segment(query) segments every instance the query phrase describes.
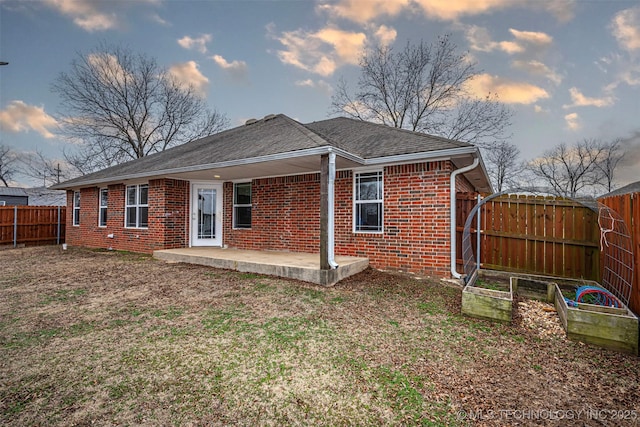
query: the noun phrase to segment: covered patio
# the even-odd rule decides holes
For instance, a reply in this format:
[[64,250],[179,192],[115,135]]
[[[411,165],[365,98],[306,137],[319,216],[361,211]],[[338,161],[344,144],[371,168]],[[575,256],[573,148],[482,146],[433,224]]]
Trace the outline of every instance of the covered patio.
[[331,286],[343,279],[362,271],[368,267],[369,263],[368,258],[345,256],[335,256],[338,267],[334,269],[320,269],[320,254],[290,252],[243,250],[225,248],[203,247],[193,247],[154,251],[153,256],[158,259],[170,262],[182,262],[238,271],[277,276],[299,280],[326,286]]

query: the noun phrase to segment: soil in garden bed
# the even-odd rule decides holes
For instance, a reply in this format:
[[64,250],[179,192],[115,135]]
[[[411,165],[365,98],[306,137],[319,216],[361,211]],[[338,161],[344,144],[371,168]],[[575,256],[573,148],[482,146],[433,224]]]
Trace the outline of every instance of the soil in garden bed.
[[481,278],[477,278],[474,284],[475,287],[493,290],[500,291],[508,292],[510,288],[509,281],[498,278],[492,277],[483,277]]

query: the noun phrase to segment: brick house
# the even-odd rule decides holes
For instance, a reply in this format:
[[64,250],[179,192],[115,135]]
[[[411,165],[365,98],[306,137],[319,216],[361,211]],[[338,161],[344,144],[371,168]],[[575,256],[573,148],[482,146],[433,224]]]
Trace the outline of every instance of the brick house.
[[259,120],[250,120],[244,125],[149,156],[74,179],[52,187],[67,190],[67,243],[71,245],[145,252],[163,249],[205,246],[259,250],[320,253],[321,269],[333,269],[335,254],[367,257],[374,268],[406,271],[441,277],[455,275],[452,253],[451,203],[457,191],[491,193],[491,186],[478,149],[471,144],[346,118],[335,118],[304,125],[284,115],[271,115]]

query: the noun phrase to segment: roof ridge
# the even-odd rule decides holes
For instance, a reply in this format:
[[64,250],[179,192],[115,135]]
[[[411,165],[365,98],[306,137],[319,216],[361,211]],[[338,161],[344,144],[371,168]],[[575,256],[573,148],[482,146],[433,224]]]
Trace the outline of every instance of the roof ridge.
[[281,117],[288,121],[290,121],[299,132],[318,143],[320,143],[323,145],[327,145],[336,146],[324,137],[317,132],[309,128],[304,124],[284,114],[281,113],[276,116]]
[[443,142],[454,143],[458,144],[475,145],[469,142],[457,140],[437,135],[430,134],[425,132],[411,130],[368,121],[342,116],[335,117],[319,121],[315,121],[307,124],[311,125],[315,123],[320,123],[333,121],[341,119],[353,122],[353,123],[362,124],[369,126],[380,127],[386,130],[408,133],[420,137],[437,139]]

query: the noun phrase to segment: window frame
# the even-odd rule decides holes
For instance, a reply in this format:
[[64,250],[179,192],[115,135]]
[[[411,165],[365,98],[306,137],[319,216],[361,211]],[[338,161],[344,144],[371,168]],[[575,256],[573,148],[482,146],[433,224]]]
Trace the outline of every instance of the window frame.
[[[353,233],[370,234],[384,234],[384,171],[381,169],[364,169],[362,170],[357,170],[353,172],[353,205],[352,209],[353,215],[353,222],[352,227]],[[357,218],[358,220],[358,206],[365,204],[375,204],[379,204],[379,224],[377,230],[366,230],[358,229]],[[358,190],[359,179],[364,175],[371,175],[376,174],[379,180],[379,194],[380,198],[367,200],[359,200],[359,188]]]
[[75,226],[80,226],[80,191],[74,191],[73,193],[72,206],[73,207],[72,212],[72,225]]
[[[103,228],[107,227],[108,203],[108,188],[99,188],[98,195],[98,227]],[[103,199],[103,193],[106,193],[106,201],[105,199],[106,204],[102,205]],[[103,221],[103,210],[104,212],[104,224]]]
[[[251,229],[252,227],[252,204],[253,196],[252,198],[253,187],[251,181],[244,181],[240,182],[233,182],[232,217],[232,229],[242,230]],[[249,184],[249,193],[250,203],[246,204],[246,203],[243,204],[237,203],[237,189],[238,185],[246,185]],[[237,208],[249,208],[250,217],[250,221],[248,226],[237,226]]]
[[[124,228],[131,229],[148,229],[149,195],[149,186],[148,182],[143,184],[136,184],[126,185],[124,197],[125,206],[124,223]],[[129,225],[129,208],[135,208],[135,225]],[[146,209],[147,215],[147,225],[142,226],[140,221],[141,217],[140,213],[142,209]],[[135,202],[132,204],[129,203],[129,188],[135,188]],[[141,188],[146,188],[147,192],[147,199],[146,203],[141,203]]]

